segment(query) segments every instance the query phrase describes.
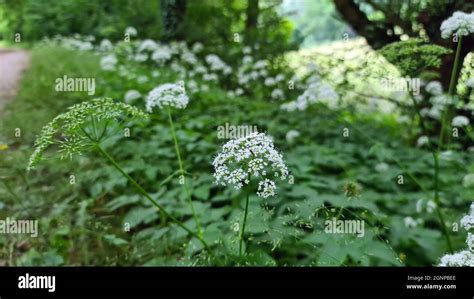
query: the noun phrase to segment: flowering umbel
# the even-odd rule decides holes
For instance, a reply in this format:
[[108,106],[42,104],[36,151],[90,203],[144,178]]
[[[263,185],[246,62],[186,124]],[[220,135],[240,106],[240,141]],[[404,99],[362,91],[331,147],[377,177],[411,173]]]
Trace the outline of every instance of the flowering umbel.
[[[453,254],[447,254],[441,258],[439,266],[467,266],[474,267],[474,235],[469,232],[467,237],[466,242],[468,246],[468,249],[457,252]],[[468,231],[474,229],[474,201],[470,207],[469,214],[463,217],[460,222],[462,227]]]
[[272,178],[278,178],[285,181],[288,177],[288,170],[282,156],[274,146],[273,141],[263,133],[255,132],[241,138],[231,140],[224,144],[221,152],[217,155],[212,163],[215,170],[214,176],[217,183],[225,186],[230,183],[237,190],[250,183],[253,177],[258,180],[258,188],[257,195],[263,198],[271,197],[275,195],[276,185]]
[[155,88],[149,93],[146,102],[146,107],[147,111],[151,113],[154,107],[157,107],[162,110],[165,106],[172,107],[179,109],[184,109],[188,105],[189,99],[185,92],[184,87],[177,84],[170,83],[166,83]]
[[446,39],[450,37],[454,33],[458,35],[465,36],[469,35],[470,33],[474,33],[474,13],[467,14],[467,13],[456,11],[451,17],[442,22],[440,29],[442,37]]
[[69,107],[68,111],[57,116],[53,120],[43,127],[35,142],[35,150],[30,158],[27,169],[30,170],[34,168],[42,158],[43,152],[51,145],[58,145],[61,158],[70,157],[76,154],[80,154],[90,148],[90,137],[93,131],[87,130],[88,126],[109,121],[115,121],[122,118],[139,119],[145,119],[149,116],[144,112],[137,108],[123,103],[115,102],[109,98],[98,98],[90,101],[86,101]]

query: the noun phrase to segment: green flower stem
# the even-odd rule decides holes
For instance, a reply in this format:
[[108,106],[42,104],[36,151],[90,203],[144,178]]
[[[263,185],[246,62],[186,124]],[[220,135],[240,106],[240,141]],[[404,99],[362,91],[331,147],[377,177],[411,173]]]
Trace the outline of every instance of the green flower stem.
[[[452,69],[450,81],[448,89],[448,94],[451,98],[454,96],[456,89],[458,78],[458,72],[460,61],[460,53],[462,46],[462,34],[459,38],[456,50],[454,63]],[[439,139],[438,150],[441,150],[444,140],[444,136],[446,129],[446,121],[448,117],[450,114],[450,107],[448,107],[444,113],[443,112],[440,138]]]
[[249,198],[249,194],[247,194],[246,198],[244,215],[241,232],[240,231],[239,240],[239,257],[242,257],[243,247],[244,238],[245,230],[247,219],[248,212]]
[[[443,114],[440,135],[438,145],[438,149],[433,153],[434,167],[434,184],[435,182],[434,200],[436,204],[436,209],[437,215],[441,224],[448,248],[449,252],[454,252],[448,231],[440,205],[439,190],[439,173],[440,169],[439,164],[439,156],[443,146],[444,136],[446,130],[446,126],[447,118],[450,114],[449,106]],[[451,97],[454,95],[458,77],[457,75],[459,67],[460,59],[460,54],[462,42],[462,36],[460,36],[458,42],[455,57],[453,68],[451,74],[450,82],[448,92],[449,96]]]
[[[444,234],[449,251],[453,252],[452,251],[452,244],[450,238],[444,218],[443,214],[440,208],[439,191],[439,149],[441,148],[436,149],[429,140],[429,146],[432,153],[435,168],[434,179],[435,183],[435,187],[434,200],[436,204],[436,211],[442,228],[443,234]],[[412,98],[415,109],[420,121],[421,126],[423,131],[427,132],[423,119],[421,115],[419,107],[415,100]]]
[[459,65],[460,54],[462,41],[462,35],[460,35],[459,38],[456,51],[454,63],[451,75],[449,87],[449,94],[452,95],[454,94],[455,88],[457,85],[457,76]]
[[156,207],[157,207],[160,212],[170,219],[176,224],[182,228],[191,235],[199,240],[209,253],[212,255],[212,252],[207,244],[201,236],[192,231],[188,228],[180,221],[170,214],[147,193],[133,178],[129,176],[115,160],[98,144],[96,144],[95,147],[121,174],[129,180],[136,189]]
[[[169,107],[167,109],[169,123],[171,130],[174,142],[175,149],[178,160],[179,168],[182,178],[186,178],[185,177],[185,173],[181,156],[178,142],[175,130],[174,125]],[[184,179],[183,186],[185,190],[188,202],[192,211],[193,216],[197,227],[199,236],[202,238],[203,236],[201,226],[192,201],[191,194],[187,186],[186,180]]]

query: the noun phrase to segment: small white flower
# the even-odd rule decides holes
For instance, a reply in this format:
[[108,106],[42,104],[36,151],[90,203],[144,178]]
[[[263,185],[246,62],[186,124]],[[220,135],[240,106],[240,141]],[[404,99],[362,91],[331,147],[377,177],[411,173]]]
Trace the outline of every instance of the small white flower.
[[436,207],[437,207],[436,203],[432,200],[430,200],[427,202],[427,206],[426,208],[428,213],[433,213],[431,212],[435,211]]
[[138,77],[137,80],[138,83],[141,84],[147,83],[149,80],[147,76],[143,75],[142,75]]
[[143,62],[147,60],[148,58],[148,54],[144,53],[137,53],[137,54],[132,57],[131,56],[132,60],[139,62]]
[[138,47],[138,52],[147,51],[153,52],[154,51],[157,49],[158,49],[158,44],[154,41],[150,39],[146,39],[142,41]]
[[140,98],[141,97],[141,93],[139,91],[135,90],[130,90],[128,91],[127,91],[124,97],[124,101],[127,103],[131,103]]
[[266,67],[267,66],[267,62],[263,60],[260,60],[256,62],[253,67],[255,69],[262,69]]
[[130,36],[135,36],[137,35],[137,31],[134,27],[130,26],[125,29],[125,34],[128,34]]
[[444,21],[442,23],[440,28],[441,32],[441,36],[446,39],[451,37],[455,32],[457,35],[466,36],[470,34],[470,33],[474,33],[474,13],[467,14],[467,13],[456,11],[453,15]]
[[300,135],[299,131],[295,130],[291,130],[287,132],[285,137],[286,137],[287,142],[290,144],[292,144],[296,138],[298,138]]
[[441,115],[441,107],[440,107],[436,105],[434,106],[432,106],[431,109],[428,110],[427,115],[432,118],[438,120],[440,119]]
[[474,251],[474,234],[470,233],[468,233],[468,238],[467,236],[466,242],[468,246],[471,251]]
[[205,57],[205,61],[209,64],[211,70],[214,71],[223,71],[228,74],[230,67],[226,64],[216,55],[214,54],[210,54]]
[[469,229],[474,228],[474,215],[467,215],[463,217],[460,222],[462,227],[467,230],[471,230]]
[[419,199],[416,203],[416,211],[417,213],[421,213],[423,208],[424,199]]
[[438,81],[431,81],[426,85],[425,90],[432,95],[441,95],[443,92],[442,84]]
[[468,118],[464,116],[460,115],[459,115],[455,117],[454,117],[452,121],[452,126],[457,127],[463,127],[468,126],[470,122]]
[[279,100],[277,99],[282,99],[284,96],[284,94],[282,90],[278,88],[276,89],[274,89],[271,94],[272,99]]
[[389,165],[387,163],[381,162],[383,163],[380,163],[375,166],[375,170],[380,173],[385,172],[389,169]]
[[252,63],[253,59],[250,55],[245,55],[243,58],[242,62],[244,63],[242,64],[248,64]]
[[249,184],[252,177],[259,180],[257,195],[264,198],[275,195],[276,184],[267,177],[272,174],[277,178],[284,180],[288,177],[288,170],[281,154],[275,148],[272,140],[263,133],[255,132],[238,139],[233,139],[224,144],[221,151],[214,159],[212,163],[215,170],[214,176],[217,184],[225,186],[229,184],[233,185],[235,189],[239,189]]
[[418,219],[418,221],[413,218],[409,216],[408,216],[404,218],[404,223],[407,228],[413,228],[418,226],[420,222]]
[[474,90],[474,77],[469,78],[467,81],[466,79],[465,85],[470,88],[473,88]]
[[152,112],[153,108],[157,107],[161,110],[165,106],[173,107],[179,109],[184,109],[188,105],[189,99],[185,92],[184,88],[177,84],[167,83],[154,88],[148,95],[146,104],[146,108],[148,112]]
[[265,79],[264,84],[267,86],[274,86],[272,85],[276,84],[276,82],[274,78],[270,77],[269,77]]
[[192,48],[192,51],[196,53],[200,52],[204,48],[202,44],[198,42],[194,43],[194,44]]
[[462,184],[465,188],[469,188],[474,186],[474,173],[470,173],[470,174],[465,175],[463,179]]
[[[304,93],[299,96],[296,101],[292,101],[281,105],[281,109],[291,112],[292,111],[299,110],[301,111],[306,110],[309,105],[318,101],[325,102],[332,107],[334,105],[334,101],[339,97],[337,93],[333,90],[331,86],[320,82],[315,81],[312,82],[304,92]],[[310,78],[309,81],[314,81]]]
[[417,141],[417,146],[420,147],[421,147],[429,143],[429,139],[428,136],[420,136]]
[[468,266],[473,267],[474,265],[474,255],[472,252],[468,250],[464,250],[453,254],[448,254],[444,256],[441,258],[439,266],[444,267],[457,267]]
[[111,54],[101,58],[100,65],[102,70],[108,71],[112,71],[115,70],[115,67],[118,61],[115,55]]
[[197,57],[191,52],[187,51],[183,53],[182,52],[181,59],[184,61],[192,65],[195,65],[198,61]]
[[172,53],[170,47],[166,46],[160,46],[155,50],[154,50],[152,54],[151,59],[159,63],[165,62],[171,59],[172,55]]
[[462,227],[467,230],[469,230],[472,228],[474,228],[474,202],[473,202],[470,207],[470,209],[469,214],[463,217],[460,222]]
[[113,44],[107,39],[103,39],[100,44],[99,49],[104,52],[107,52],[112,50],[113,48]]
[[206,81],[218,81],[218,77],[217,74],[213,73],[208,73],[203,75],[203,80]]
[[430,102],[434,105],[441,106],[445,106],[451,104],[451,99],[447,96],[443,94],[439,95],[432,96],[430,99]]
[[273,197],[275,194],[275,192],[276,186],[274,181],[267,179],[264,180],[259,182],[258,187],[257,195],[263,198]]

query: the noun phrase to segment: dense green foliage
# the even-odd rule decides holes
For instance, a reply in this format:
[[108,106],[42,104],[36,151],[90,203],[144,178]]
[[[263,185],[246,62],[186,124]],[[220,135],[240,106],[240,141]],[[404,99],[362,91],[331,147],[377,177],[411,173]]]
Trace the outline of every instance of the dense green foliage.
[[47,1],[25,0],[15,1],[1,0],[0,11],[4,26],[0,26],[0,37],[6,40],[12,40],[15,33],[21,33],[23,40],[30,42],[36,40],[57,35],[70,35],[74,34],[91,35],[100,38],[123,39],[123,31],[131,24],[140,29],[140,34],[152,38],[160,38],[162,30],[160,23],[160,4],[158,0],[145,0],[129,1],[123,0],[101,1],[75,0],[63,1],[45,0]]
[[[430,152],[409,147],[408,131],[390,115],[359,116],[318,104],[303,112],[285,112],[264,98],[238,97],[230,100],[221,88],[214,84],[209,91],[193,94],[188,108],[176,114],[177,130],[192,183],[192,195],[196,210],[202,220],[205,238],[215,249],[222,264],[290,265],[427,265],[436,263],[439,256],[446,251],[435,214],[426,212],[426,204],[430,196],[432,165]],[[48,87],[58,74],[57,68],[44,68],[53,58],[52,52],[63,57],[61,70],[68,73],[97,72],[95,64],[74,64],[83,55],[58,48],[40,47],[33,52],[35,61],[24,80],[24,87],[18,99],[10,106],[6,132],[12,132],[16,119],[30,119],[22,124],[23,137],[19,140],[10,135],[11,147],[2,157],[2,181],[8,188],[3,188],[1,216],[36,217],[41,218],[42,237],[31,240],[14,237],[2,238],[2,260],[15,265],[176,265],[207,264],[205,256],[195,254],[201,248],[195,240],[189,241],[184,231],[172,225],[132,189],[128,182],[99,156],[85,155],[69,163],[61,163],[56,159],[48,160],[36,172],[24,173],[34,136],[39,130],[38,124],[46,124],[57,111],[63,111],[66,105],[87,99],[74,94],[47,95]],[[265,200],[251,196],[247,231],[250,235],[249,254],[244,261],[238,259],[236,250],[238,236],[233,229],[242,217],[243,195],[228,189],[217,188],[213,183],[210,161],[219,149],[222,140],[217,139],[216,126],[226,122],[256,124],[259,129],[273,136],[295,178],[295,184],[283,187],[277,198]],[[184,193],[176,179],[160,184],[177,166],[165,115],[158,114],[144,126],[131,126],[131,137],[115,136],[104,145],[114,158],[176,217],[186,220],[184,224],[194,228]],[[466,153],[454,152],[441,161],[444,170],[441,176],[443,202],[450,211],[463,210],[472,193],[468,190],[449,187],[460,183],[463,174],[472,169],[473,162]],[[132,88],[145,92],[157,84],[174,80],[174,73],[162,69],[159,79],[140,85],[129,80],[125,82],[116,73],[102,72],[96,95],[107,95],[120,100],[127,89]],[[366,223],[366,236],[324,234],[324,220],[340,213],[347,219],[364,219]],[[343,191],[349,182],[356,182],[363,187],[359,196],[348,200]],[[285,142],[286,131],[297,129],[301,134],[294,143]],[[404,226],[404,217],[417,218],[420,224],[416,228]],[[38,99],[38,95],[50,102],[39,102],[34,111],[22,108]],[[388,164],[389,168],[382,173],[373,170],[381,162]],[[455,223],[460,213],[450,212],[447,221]],[[421,200],[424,213],[418,214],[415,207],[417,200]],[[350,137],[345,139],[341,133],[345,127],[350,129]],[[149,68],[139,68],[136,73],[149,75]],[[404,185],[397,185],[399,174],[405,175]],[[462,236],[455,238],[456,246],[462,247]],[[131,231],[123,231],[124,223],[130,224]],[[33,85],[28,84],[37,77],[44,78]],[[70,184],[70,175],[75,175],[75,184]],[[137,107],[144,107],[143,102],[137,102]]]
[[[0,265],[127,265],[244,266],[436,266],[444,254],[465,248],[465,233],[458,226],[474,195],[473,116],[473,55],[460,56],[462,46],[458,43],[449,91],[439,82],[446,58],[454,52],[421,38],[396,41],[374,52],[371,39],[346,39],[347,27],[331,17],[334,7],[327,1],[306,2],[302,20],[291,23],[286,15],[292,7],[281,8],[279,0],[259,1],[256,7],[248,1],[194,1],[174,0],[126,2],[118,0],[104,2],[23,0],[15,2],[0,1],[0,32],[6,41],[19,30],[29,45],[33,61],[24,75],[16,99],[8,104],[0,124],[0,219],[39,219],[39,235],[35,238],[19,234],[0,234]],[[248,134],[233,145],[235,136],[221,136],[222,126],[250,126],[265,134],[265,143],[246,142]],[[382,24],[394,16],[358,2],[373,24]],[[414,19],[424,0],[406,6],[395,0],[393,7],[403,6],[402,20],[418,24]],[[328,222],[359,223],[364,229],[358,232],[328,230]],[[315,48],[293,51],[301,41],[306,45],[339,38],[343,40]],[[94,79],[94,90],[81,90],[74,79]],[[66,76],[73,80],[70,91],[57,87]],[[223,159],[230,167],[218,168],[221,153],[235,152]],[[218,185],[218,171],[226,177],[228,185]],[[124,40],[124,31],[130,27],[137,32]],[[395,30],[396,38],[406,35],[407,28]],[[265,184],[263,194],[260,183],[269,177],[275,180]],[[321,11],[322,19],[310,18],[314,11]],[[384,1],[381,8],[392,7]],[[460,80],[455,79],[459,66]]]

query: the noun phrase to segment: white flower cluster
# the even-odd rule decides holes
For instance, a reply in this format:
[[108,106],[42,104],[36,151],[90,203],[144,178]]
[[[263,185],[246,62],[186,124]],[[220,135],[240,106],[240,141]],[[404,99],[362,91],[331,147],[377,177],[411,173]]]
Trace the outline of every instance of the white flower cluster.
[[429,140],[428,136],[420,136],[417,140],[417,146],[420,147],[425,146],[423,145],[429,144]]
[[141,42],[138,47],[138,52],[148,51],[152,52],[158,49],[158,44],[154,41],[150,39],[146,39],[142,41]]
[[[423,199],[419,199],[416,203],[416,209],[417,213],[422,213],[424,208],[426,208],[426,212],[431,213],[433,213],[435,210],[437,206],[437,205],[433,200],[429,200],[427,201]],[[426,201],[426,205],[425,203]]]
[[470,34],[470,33],[474,33],[474,13],[470,13],[470,14],[458,11],[451,16],[451,17],[444,21],[442,23],[440,28],[441,32],[441,36],[446,39],[451,37],[454,33],[460,36],[466,36]]
[[151,59],[158,63],[162,63],[167,61],[171,59],[173,54],[172,50],[169,46],[165,45],[158,45],[156,49],[153,52],[151,56]]
[[49,38],[44,38],[43,41],[46,42],[54,42],[59,44],[63,47],[74,50],[83,51],[87,51],[95,49],[94,48],[92,42],[96,40],[94,36],[81,36],[77,34],[76,34],[72,37],[65,37],[58,35],[57,35],[51,39]]
[[276,187],[275,182],[267,178],[262,181],[259,182],[258,185],[257,195],[260,197],[264,198],[273,197],[275,194]]
[[457,267],[468,266],[473,267],[474,265],[474,254],[472,251],[468,250],[464,250],[453,254],[449,254],[444,256],[441,258],[439,266],[446,267]]
[[257,61],[254,63],[252,56],[246,54],[243,58],[242,63],[237,72],[237,80],[241,88],[251,88],[251,84],[258,81],[263,78],[265,86],[271,86],[275,85],[280,81],[284,79],[284,75],[280,75],[274,78],[267,78],[268,74],[267,68],[268,64],[266,61],[262,60]]
[[415,219],[412,217],[408,216],[403,219],[405,227],[410,228],[414,228],[421,224],[422,224],[422,219]]
[[425,90],[432,95],[440,95],[443,93],[443,89],[442,84],[438,81],[431,81],[426,85]]
[[184,109],[188,105],[189,99],[185,92],[184,88],[177,84],[170,83],[166,83],[157,87],[150,91],[147,97],[146,104],[146,108],[148,112],[152,112],[154,107],[157,107],[162,110],[164,106],[173,107],[179,109]]
[[292,144],[295,140],[297,138],[300,136],[300,132],[296,130],[291,130],[287,132],[285,137],[287,142],[290,144]]
[[389,169],[389,165],[387,163],[383,162],[380,163],[375,166],[375,170],[380,173],[385,172]]
[[462,184],[465,188],[469,188],[474,186],[474,173],[471,173],[464,176]]
[[330,106],[334,105],[335,100],[339,99],[339,96],[332,87],[324,83],[318,82],[312,82],[304,92],[294,101],[289,102],[281,105],[280,107],[281,109],[289,112],[297,110],[301,111],[306,110],[309,105],[319,101],[327,103]]
[[135,36],[137,35],[137,31],[134,27],[130,26],[125,29],[125,34],[128,34],[130,36]]
[[468,126],[470,122],[468,118],[466,116],[458,115],[459,116],[455,116],[452,121],[452,126],[455,127],[463,127]]
[[141,93],[139,91],[135,90],[128,90],[125,95],[124,98],[125,103],[129,104],[133,102],[141,97]]
[[259,197],[266,198],[275,195],[276,183],[268,177],[271,176],[285,180],[288,176],[288,170],[282,156],[275,148],[272,140],[263,133],[255,132],[244,137],[237,139],[233,139],[224,144],[221,151],[215,158],[212,163],[215,170],[214,176],[217,184],[225,186],[229,184],[233,185],[235,189],[240,190],[244,185],[248,185],[253,177],[259,180],[257,194]]
[[107,39],[103,39],[100,44],[99,46],[99,50],[105,52],[111,51],[113,48],[113,44]]
[[474,77],[470,77],[472,78],[467,79],[465,83],[466,86],[470,88],[474,89]]
[[[465,243],[469,246],[467,250],[463,250],[453,254],[447,254],[441,258],[439,266],[458,267],[467,266],[474,267],[474,235],[469,232]],[[474,228],[474,201],[470,207],[469,214],[465,216],[461,219],[461,226],[468,231]]]
[[202,43],[197,42],[193,45],[192,50],[194,53],[198,53],[202,51],[204,49],[204,45],[203,47]]
[[100,63],[101,69],[105,71],[111,71],[115,70],[115,67],[118,61],[115,55],[111,54],[109,55],[107,55],[101,58]]
[[474,228],[474,203],[472,203],[470,207],[470,211],[469,214],[464,216],[461,220],[461,226],[467,230],[469,230],[472,228]]
[[271,94],[272,99],[279,100],[284,98],[284,93],[281,89],[277,88],[273,90]]
[[229,66],[218,57],[218,56],[214,54],[210,54],[205,57],[205,61],[209,64],[211,70],[214,71],[222,71],[224,75],[225,74],[229,74],[232,72],[232,68]]

